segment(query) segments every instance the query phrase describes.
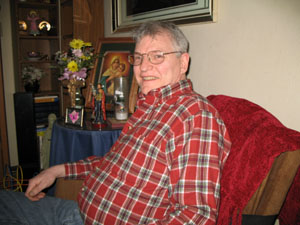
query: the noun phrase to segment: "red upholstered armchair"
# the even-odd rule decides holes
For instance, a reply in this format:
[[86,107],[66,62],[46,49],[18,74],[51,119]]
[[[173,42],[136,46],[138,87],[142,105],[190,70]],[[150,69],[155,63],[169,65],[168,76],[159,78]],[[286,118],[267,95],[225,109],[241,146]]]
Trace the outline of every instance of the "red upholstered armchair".
[[280,225],[285,225],[300,224],[300,174],[299,170],[300,158],[300,133],[285,127],[272,115],[261,107],[244,99],[237,98],[221,95],[212,95],[207,97],[218,110],[227,127],[232,143],[232,149],[223,170],[221,181],[221,201],[219,213],[218,224],[242,224],[250,224],[261,225],[273,224],[279,214],[279,219]]
[[[218,110],[226,125],[232,141],[232,149],[224,168],[221,181],[221,201],[219,213],[218,224],[227,225],[241,224],[262,225],[273,224],[279,214],[280,225],[292,225],[299,224],[300,212],[300,174],[299,170],[300,156],[300,133],[285,127],[273,116],[265,110],[259,106],[246,100],[220,95],[207,97]],[[82,181],[74,180],[76,181],[60,179],[57,183],[56,188],[56,196],[63,198],[76,200],[76,196],[80,188]]]

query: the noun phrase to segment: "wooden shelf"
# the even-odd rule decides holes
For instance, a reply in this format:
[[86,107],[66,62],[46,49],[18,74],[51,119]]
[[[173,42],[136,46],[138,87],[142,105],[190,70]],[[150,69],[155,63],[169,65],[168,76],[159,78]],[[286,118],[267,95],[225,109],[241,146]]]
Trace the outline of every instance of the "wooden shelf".
[[26,1],[28,2],[22,2],[18,1],[17,4],[18,7],[25,8],[36,8],[34,9],[43,8],[52,8],[57,7],[57,3],[50,3],[34,2]]
[[52,95],[56,95],[60,96],[60,92],[55,90],[51,90],[47,91],[43,91],[33,94],[36,96],[43,96]]
[[58,40],[59,38],[60,37],[55,35],[51,36],[44,36],[40,35],[36,36],[28,35],[20,35],[19,38],[22,39],[27,39],[40,40],[38,39],[45,40]]
[[21,60],[20,63],[23,64],[36,64],[43,63],[52,64],[56,64],[56,61],[52,60],[39,60],[35,61],[27,60]]

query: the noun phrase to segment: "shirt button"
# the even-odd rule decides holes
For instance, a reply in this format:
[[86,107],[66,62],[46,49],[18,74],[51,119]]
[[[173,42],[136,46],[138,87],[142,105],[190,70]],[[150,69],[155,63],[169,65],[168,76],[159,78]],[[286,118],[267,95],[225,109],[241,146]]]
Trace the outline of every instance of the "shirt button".
[[132,126],[129,126],[128,129],[131,130],[132,128]]
[[87,189],[87,187],[82,187],[81,190],[83,192],[85,192]]

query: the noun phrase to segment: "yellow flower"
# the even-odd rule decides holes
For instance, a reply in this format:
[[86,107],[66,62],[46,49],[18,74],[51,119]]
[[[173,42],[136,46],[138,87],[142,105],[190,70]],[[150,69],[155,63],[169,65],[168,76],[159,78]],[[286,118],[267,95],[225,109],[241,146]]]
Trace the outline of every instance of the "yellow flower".
[[86,42],[85,41],[84,46],[89,47],[93,46],[92,45],[91,42]]
[[89,56],[82,55],[81,60],[82,58],[85,62],[85,60],[90,60],[92,58]]
[[67,66],[70,71],[73,72],[77,72],[78,70],[78,66],[76,62],[74,61],[70,61]]
[[85,44],[84,41],[83,41],[79,39],[73,39],[70,43],[70,47],[72,47],[74,49],[81,49],[84,45]]

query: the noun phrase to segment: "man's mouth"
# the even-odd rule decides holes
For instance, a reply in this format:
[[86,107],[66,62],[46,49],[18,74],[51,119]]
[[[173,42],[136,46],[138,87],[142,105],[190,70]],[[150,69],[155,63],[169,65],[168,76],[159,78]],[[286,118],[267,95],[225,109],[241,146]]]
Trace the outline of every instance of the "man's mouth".
[[143,77],[142,79],[147,81],[159,79],[157,77],[147,76],[148,77]]

